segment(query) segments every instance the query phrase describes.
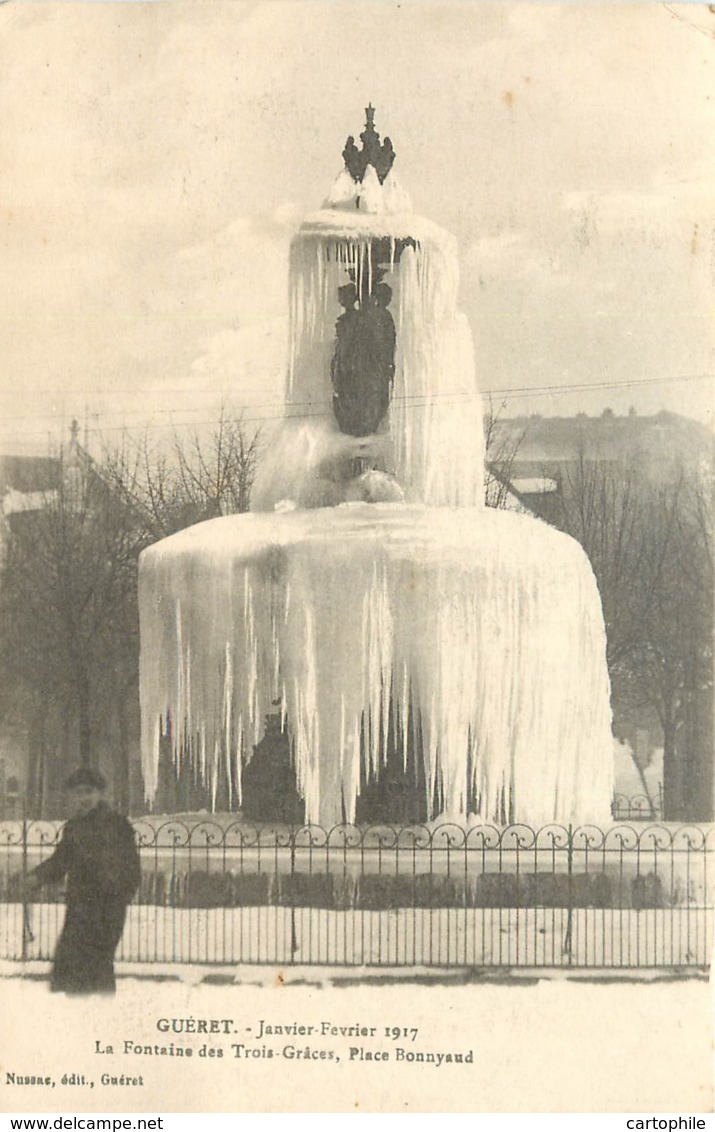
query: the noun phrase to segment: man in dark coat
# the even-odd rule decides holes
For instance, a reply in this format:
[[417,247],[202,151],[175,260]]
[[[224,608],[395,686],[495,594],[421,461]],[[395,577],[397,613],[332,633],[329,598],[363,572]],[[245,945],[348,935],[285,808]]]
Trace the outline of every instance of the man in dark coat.
[[132,828],[128,821],[109,807],[102,796],[106,786],[104,779],[95,771],[83,768],[68,777],[65,786],[72,793],[75,815],[65,825],[56,852],[29,874],[28,885],[30,889],[67,878],[65,921],[56,951],[50,989],[70,994],[115,993],[114,955],[123,931],[127,906],[138,888],[140,876],[139,856]]

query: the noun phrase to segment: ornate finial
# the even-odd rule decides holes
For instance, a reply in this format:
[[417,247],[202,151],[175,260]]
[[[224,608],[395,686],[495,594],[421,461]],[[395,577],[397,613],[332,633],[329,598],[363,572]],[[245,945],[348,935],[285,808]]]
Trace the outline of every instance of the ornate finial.
[[396,156],[389,136],[381,144],[379,132],[374,129],[375,108],[370,103],[366,109],[366,119],[365,128],[360,137],[363,144],[361,151],[356,145],[352,135],[347,138],[343,156],[346,167],[356,183],[362,181],[368,165],[372,165],[376,171],[380,184],[383,183],[392,166]]

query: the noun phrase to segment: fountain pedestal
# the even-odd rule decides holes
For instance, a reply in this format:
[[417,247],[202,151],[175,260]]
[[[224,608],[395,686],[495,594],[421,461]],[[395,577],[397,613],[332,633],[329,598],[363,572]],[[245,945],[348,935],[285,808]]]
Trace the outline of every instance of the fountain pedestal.
[[612,791],[612,747],[604,627],[597,588],[587,560],[576,542],[528,516],[485,510],[482,418],[469,326],[457,306],[459,274],[456,241],[440,228],[415,215],[394,177],[392,144],[380,143],[370,106],[361,152],[350,138],[344,153],[346,164],[322,210],[306,220],[291,244],[289,358],[284,417],[260,466],[252,496],[253,514],[220,519],[182,532],[146,550],[140,564],[142,741],[146,794],[155,794],[160,733],[170,730],[176,763],[188,760],[216,797],[222,775],[230,791],[261,737],[263,719],[278,698],[285,718],[306,819],[327,826],[354,819],[361,786],[379,779],[388,747],[415,758],[428,814],[540,823],[606,820]]
[[[354,819],[361,778],[379,778],[392,711],[397,738],[421,760],[428,813],[463,817],[470,811],[492,821],[506,808],[514,820],[533,824],[607,819],[611,800],[610,725],[603,625],[593,575],[581,548],[570,538],[527,516],[497,511],[440,509],[400,504],[348,504],[333,508],[227,517],[198,525],[159,543],[144,554],[141,579],[142,627],[142,717],[155,723],[154,743],[158,744],[160,718],[171,718],[173,740],[215,789],[231,758],[245,764],[261,736],[263,719],[276,698],[283,703],[306,820],[327,827]],[[145,749],[145,782],[155,782],[157,748]]]

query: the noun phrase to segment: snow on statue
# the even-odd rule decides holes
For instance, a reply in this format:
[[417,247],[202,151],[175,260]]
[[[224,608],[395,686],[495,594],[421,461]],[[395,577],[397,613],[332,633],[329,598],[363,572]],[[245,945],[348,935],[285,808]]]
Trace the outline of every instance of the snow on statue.
[[602,608],[590,565],[576,542],[532,517],[485,509],[481,409],[468,324],[457,308],[457,246],[450,235],[414,214],[391,169],[395,151],[379,141],[370,106],[361,151],[346,145],[345,165],[323,209],[305,221],[291,244],[290,358],[284,419],[253,489],[253,513],[217,519],[183,531],[145,550],[140,565],[142,746],[147,797],[156,792],[161,731],[170,733],[175,760],[189,760],[216,798],[221,780],[240,795],[241,771],[261,739],[264,718],[278,699],[287,729],[306,820],[326,826],[354,820],[361,784],[378,781],[390,745],[417,765],[427,815],[534,823],[606,820],[613,790],[611,719]]

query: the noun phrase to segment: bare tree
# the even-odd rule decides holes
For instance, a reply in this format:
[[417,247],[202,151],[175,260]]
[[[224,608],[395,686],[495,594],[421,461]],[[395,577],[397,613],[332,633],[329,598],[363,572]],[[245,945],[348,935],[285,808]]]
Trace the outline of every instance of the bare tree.
[[689,819],[712,820],[713,760],[711,737],[713,675],[713,592],[711,509],[702,483],[681,477],[676,482],[652,491],[647,499],[643,519],[643,553],[639,560],[637,599],[639,629],[630,652],[624,658],[624,668],[637,695],[655,707],[663,733],[664,761],[664,816],[673,820]]
[[[260,430],[247,430],[241,417],[231,417],[224,406],[209,429],[175,430],[167,444],[151,444],[148,431],[135,440],[125,435],[119,449],[104,448],[101,464],[101,477],[115,498],[121,499],[132,515],[139,549],[198,522],[223,515],[247,511],[261,447]],[[134,728],[138,733],[138,642],[131,663],[125,667],[131,683],[135,708]],[[182,793],[192,784],[182,781],[179,785]],[[138,609],[134,618],[138,624]]]
[[607,655],[615,700],[631,708],[654,710],[662,728],[664,756],[664,816],[675,821],[684,818],[710,820],[713,811],[712,752],[706,729],[712,703],[713,582],[711,509],[706,482],[694,472],[681,471],[665,483],[653,484],[634,461],[606,461],[588,453],[582,445],[576,461],[565,473],[562,484],[562,528],[578,540],[589,556],[600,589],[607,634]]
[[208,435],[194,428],[188,433],[176,430],[168,445],[152,444],[146,431],[138,440],[125,435],[119,449],[111,449],[105,444],[102,459],[102,473],[107,483],[131,508],[148,544],[197,522],[222,515],[247,511],[261,448],[260,430],[248,431],[241,417],[233,418],[223,408]]
[[491,396],[489,396],[488,408],[484,418],[485,470],[485,502],[487,506],[499,509],[506,509],[511,494],[510,485],[513,478],[514,464],[525,433],[515,437],[508,429],[503,426],[502,415],[504,403],[495,411]]
[[187,437],[175,434],[166,451],[152,450],[145,435],[138,444],[126,442],[95,461],[74,441],[69,452],[56,455],[56,486],[43,494],[42,507],[17,518],[7,534],[0,598],[0,660],[3,688],[24,720],[31,735],[29,778],[34,812],[39,812],[48,771],[62,773],[62,763],[74,750],[83,766],[95,764],[101,749],[112,762],[116,800],[125,807],[129,804],[129,746],[138,729],[138,677],[139,635],[136,562],[143,547],[196,521],[247,508],[259,447],[258,433],[248,435],[241,422],[221,413],[212,431],[205,438],[195,430]]
[[[121,501],[111,497],[89,461],[71,462],[60,454],[56,488],[44,493],[42,507],[25,515],[13,525],[9,536],[0,592],[0,635],[3,671],[25,697],[36,749],[44,749],[46,736],[40,723],[51,718],[67,740],[53,745],[56,756],[65,748],[75,748],[81,765],[90,766],[97,760],[92,728],[102,726],[109,688],[118,696],[118,677],[137,647],[136,598],[136,558],[140,544],[131,512]],[[30,776],[39,792],[44,774],[40,772]]]
[[640,611],[636,597],[644,551],[644,503],[642,487],[635,467],[629,463],[606,461],[588,454],[584,444],[580,444],[575,463],[567,467],[561,479],[561,527],[581,544],[589,558],[598,582],[607,632],[608,662],[612,669],[631,648],[636,634]]

